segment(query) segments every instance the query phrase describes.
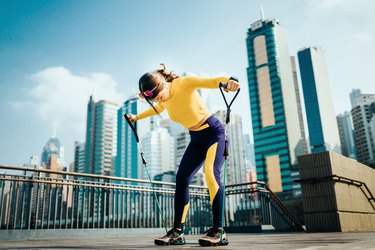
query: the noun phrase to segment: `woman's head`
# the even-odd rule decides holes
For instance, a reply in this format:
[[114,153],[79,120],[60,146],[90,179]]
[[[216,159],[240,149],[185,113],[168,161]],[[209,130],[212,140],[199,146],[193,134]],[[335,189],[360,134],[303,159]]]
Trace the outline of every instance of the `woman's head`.
[[158,73],[152,72],[148,72],[142,75],[142,76],[139,80],[139,89],[142,96],[146,99],[153,99],[158,96],[158,95],[162,90],[164,86],[165,82],[165,81]]
[[150,72],[145,73],[139,80],[139,84],[140,96],[146,100],[159,116],[161,118],[160,113],[156,110],[151,101],[163,101],[169,99],[170,95],[169,89],[170,89],[167,83],[172,81],[178,77],[178,75],[174,74],[173,71],[167,72],[164,64],[160,64],[164,67],[163,68]]
[[170,82],[179,77],[175,74],[173,74],[173,71],[169,72],[167,72],[164,64],[161,64],[164,68],[153,71],[145,73],[139,80],[139,86],[140,94],[147,100],[154,100],[165,87],[167,82]]

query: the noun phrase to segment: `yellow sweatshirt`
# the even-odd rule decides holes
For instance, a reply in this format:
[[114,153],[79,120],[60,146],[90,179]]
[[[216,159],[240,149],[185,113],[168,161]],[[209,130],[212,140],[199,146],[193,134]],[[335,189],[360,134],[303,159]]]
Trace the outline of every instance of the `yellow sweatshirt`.
[[[171,96],[169,100],[164,102],[159,103],[154,106],[156,110],[160,113],[167,109],[170,119],[182,125],[186,128],[190,128],[195,126],[205,118],[209,117],[211,114],[204,104],[197,90],[200,88],[219,88],[219,83],[228,81],[229,77],[205,78],[201,78],[190,76],[174,79],[171,85]],[[156,114],[155,109],[151,108],[137,115],[137,121]]]

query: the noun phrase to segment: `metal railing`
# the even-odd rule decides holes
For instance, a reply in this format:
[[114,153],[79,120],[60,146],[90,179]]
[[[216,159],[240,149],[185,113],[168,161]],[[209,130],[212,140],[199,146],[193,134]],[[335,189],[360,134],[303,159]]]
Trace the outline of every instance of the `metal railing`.
[[[165,182],[153,181],[154,190],[162,208],[162,214],[158,210],[157,205],[150,182],[144,180],[49,170],[8,166],[0,166],[0,230],[25,229],[66,229],[89,228],[152,228],[169,227],[173,225],[174,190],[175,184]],[[226,186],[225,227],[235,227],[271,225],[277,230],[299,231],[303,229],[301,225],[272,192],[264,182],[254,182]],[[186,222],[186,228],[191,229],[191,233],[200,233],[211,226],[211,209],[207,187],[190,185],[190,207]],[[22,172],[9,174],[9,170]],[[7,172],[1,173],[2,169],[7,169]]]
[[329,175],[329,176],[314,178],[296,180],[295,182],[300,183],[316,183],[326,181],[331,181],[348,184],[349,185],[359,187],[361,191],[368,201],[371,206],[374,210],[375,212],[375,199],[370,189],[365,182],[360,181],[356,180],[350,178],[337,175]]

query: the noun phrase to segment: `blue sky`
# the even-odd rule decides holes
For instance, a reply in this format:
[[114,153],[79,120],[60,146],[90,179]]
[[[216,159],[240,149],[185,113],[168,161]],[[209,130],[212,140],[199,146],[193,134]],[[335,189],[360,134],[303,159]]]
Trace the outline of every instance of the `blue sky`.
[[[73,141],[84,141],[86,108],[89,95],[94,94],[94,100],[106,99],[121,103],[130,95],[136,92],[138,79],[143,72],[156,68],[162,61],[177,73],[190,72],[204,76],[214,76],[225,74],[238,76],[242,83],[242,91],[238,101],[233,108],[233,112],[242,114],[245,132],[251,134],[250,114],[246,74],[247,60],[245,39],[247,30],[253,22],[260,18],[259,9],[263,6],[266,18],[277,18],[288,33],[289,53],[296,56],[297,51],[306,46],[320,46],[325,50],[333,97],[333,102],[336,114],[350,109],[349,92],[355,88],[360,88],[365,93],[375,93],[375,86],[373,77],[375,49],[375,19],[371,11],[375,9],[375,2],[370,0],[270,0],[266,1],[256,0],[214,0],[171,1],[165,0],[134,0],[110,1],[84,0],[76,1],[0,0],[0,164],[21,166],[34,154],[39,156],[44,145],[56,130],[56,134],[65,148],[65,159],[68,164],[73,160]],[[221,104],[217,102],[213,106],[217,109]]]

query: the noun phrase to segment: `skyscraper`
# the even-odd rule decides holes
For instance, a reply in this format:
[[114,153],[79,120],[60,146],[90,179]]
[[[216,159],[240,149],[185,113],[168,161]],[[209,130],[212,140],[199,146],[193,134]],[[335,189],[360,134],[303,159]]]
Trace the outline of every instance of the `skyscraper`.
[[298,114],[298,118],[300,123],[300,127],[302,138],[301,143],[300,141],[301,147],[302,147],[304,152],[308,152],[308,148],[306,139],[305,134],[304,121],[302,113],[302,107],[301,103],[299,86],[297,70],[295,59],[294,55],[290,57],[291,61],[292,70],[294,85],[295,91],[297,104]]
[[[143,137],[142,141],[144,152],[144,156],[148,164],[147,169],[149,173],[152,180],[156,175],[171,171],[175,171],[175,141],[173,137],[169,133],[167,129],[162,127],[156,127],[155,129],[150,131]],[[143,168],[143,179],[148,179],[148,177],[145,168]]]
[[336,116],[338,126],[341,145],[342,153],[343,155],[354,159],[356,158],[355,153],[355,145],[353,133],[353,128],[351,116],[350,112],[346,111],[342,114],[338,114],[340,115]]
[[[353,120],[354,132],[354,137],[355,141],[356,149],[357,160],[362,163],[375,168],[375,149],[374,145],[375,135],[373,134],[375,131],[375,95],[367,94],[361,94],[356,91],[357,94],[353,95],[351,94],[352,103],[356,105],[352,108],[351,112]],[[353,97],[356,96],[356,98]]]
[[375,102],[375,95],[373,94],[362,94],[360,89],[353,89],[351,93],[350,94],[351,103],[352,107],[353,108],[359,105],[367,104],[373,102]]
[[43,148],[43,150],[41,156],[41,166],[43,166],[47,164],[49,164],[51,155],[57,155],[57,159],[56,159],[59,164],[62,165],[64,164],[64,148],[62,147],[60,142],[59,139],[53,136],[47,142]]
[[177,169],[190,140],[189,132],[181,125],[172,121],[173,120],[167,119],[163,119],[165,120],[160,121],[160,126],[167,129],[170,135],[174,138],[175,152],[175,167],[174,171],[175,173]]
[[324,53],[322,49],[317,47],[302,48],[298,53],[298,57],[304,97],[310,143],[311,153],[329,151],[327,150],[334,151],[341,154],[341,149],[339,135],[333,107],[327,68]]
[[[246,165],[245,161],[244,138],[241,118],[238,114],[231,113],[230,118],[230,123],[227,128],[227,132],[229,140],[229,155],[226,162],[227,182],[228,185],[242,183],[246,183]],[[224,124],[226,117],[226,111],[218,111],[213,115]]]
[[246,170],[253,169],[255,170],[256,169],[254,151],[254,145],[250,140],[250,136],[249,134],[245,134],[244,137],[244,142],[245,156],[245,160]]
[[139,178],[140,174],[138,166],[138,153],[136,140],[131,129],[125,121],[123,117],[124,115],[129,113],[136,114],[138,109],[138,99],[136,96],[132,96],[127,100],[126,100],[122,106],[118,109],[117,114],[118,119],[117,128],[118,133],[117,136],[117,145],[116,168],[115,175],[118,177],[135,178]]
[[357,107],[358,101],[358,97],[362,96],[361,95],[361,90],[359,89],[353,89],[351,93],[350,94],[351,106],[353,109],[356,105]]
[[297,156],[306,153],[303,146],[304,142],[304,137],[301,133],[301,123],[298,111],[294,81],[290,57],[287,44],[286,33],[277,20],[266,20],[262,18],[261,20],[254,22],[248,30],[246,42],[247,42],[248,61],[249,65],[247,72],[249,84],[249,92],[252,118],[255,156],[258,180],[267,182],[274,192],[293,191],[292,172],[296,170],[297,160]]
[[80,173],[85,173],[85,143],[80,143],[76,141],[75,144],[74,149],[75,147],[74,158],[74,169],[73,171]]
[[113,158],[116,154],[117,124],[117,114],[118,104],[102,100],[98,102],[94,102],[93,98],[91,95],[88,105],[86,134],[85,157],[85,172],[89,173],[105,175],[112,175],[114,168]]

